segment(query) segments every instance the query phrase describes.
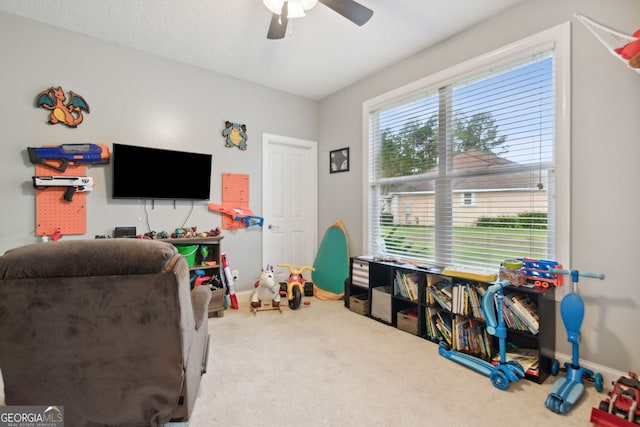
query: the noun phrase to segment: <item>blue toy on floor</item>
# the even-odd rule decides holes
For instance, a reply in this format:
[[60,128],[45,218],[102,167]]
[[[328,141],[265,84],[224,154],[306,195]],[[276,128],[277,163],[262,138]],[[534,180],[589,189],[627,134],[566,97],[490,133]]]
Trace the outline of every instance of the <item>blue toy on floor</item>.
[[[605,275],[599,274],[551,268],[550,273],[571,275],[572,281],[572,291],[564,296],[561,302],[560,309],[568,340],[572,345],[572,363],[565,363],[566,377],[555,381],[545,402],[545,406],[554,412],[563,414],[568,412],[580,398],[584,390],[583,379],[593,380],[597,392],[603,391],[603,378],[600,373],[594,374],[594,372],[579,365],[579,351],[580,329],[584,316],[584,302],[577,292],[577,286],[580,276],[603,280]],[[554,360],[552,366],[552,374],[557,375],[559,368],[559,362]]]
[[495,336],[499,339],[499,347],[500,363],[495,366],[491,363],[482,359],[449,348],[447,342],[441,341],[439,347],[439,354],[490,378],[491,383],[500,390],[508,390],[510,382],[516,382],[526,374],[523,368],[517,361],[506,361],[506,344],[507,330],[503,315],[503,302],[504,298],[503,287],[509,285],[509,281],[502,281],[489,286],[482,298],[482,309],[486,322],[486,329],[489,334]]

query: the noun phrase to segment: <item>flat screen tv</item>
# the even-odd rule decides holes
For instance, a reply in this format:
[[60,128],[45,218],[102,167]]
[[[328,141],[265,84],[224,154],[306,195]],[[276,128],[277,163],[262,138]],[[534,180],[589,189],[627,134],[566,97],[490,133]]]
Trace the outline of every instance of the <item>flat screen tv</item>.
[[212,155],[197,153],[127,145],[114,143],[112,153],[113,177],[112,198],[142,199],[195,200],[209,200],[212,164]]

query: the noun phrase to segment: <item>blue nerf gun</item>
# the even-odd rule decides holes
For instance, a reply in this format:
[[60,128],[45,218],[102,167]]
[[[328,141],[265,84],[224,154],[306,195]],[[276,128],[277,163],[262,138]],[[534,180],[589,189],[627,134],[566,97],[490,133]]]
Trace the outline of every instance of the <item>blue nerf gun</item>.
[[100,144],[87,143],[85,144],[64,144],[56,146],[48,146],[36,148],[32,147],[27,148],[29,155],[30,161],[35,164],[41,164],[63,173],[70,164],[75,165],[80,163],[99,164],[108,164],[110,159],[109,150],[106,145]]

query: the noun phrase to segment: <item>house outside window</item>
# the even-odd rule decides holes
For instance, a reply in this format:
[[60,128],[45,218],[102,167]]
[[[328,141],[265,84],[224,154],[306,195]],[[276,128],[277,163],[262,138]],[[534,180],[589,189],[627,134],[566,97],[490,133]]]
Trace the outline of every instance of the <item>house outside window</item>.
[[368,183],[366,182],[367,229],[365,246],[372,255],[392,256],[439,265],[461,265],[497,269],[501,261],[518,256],[546,259],[553,259],[568,251],[567,234],[558,231],[569,219],[568,204],[557,198],[559,188],[568,198],[568,85],[564,84],[568,71],[568,26],[561,26],[492,53],[365,103]]

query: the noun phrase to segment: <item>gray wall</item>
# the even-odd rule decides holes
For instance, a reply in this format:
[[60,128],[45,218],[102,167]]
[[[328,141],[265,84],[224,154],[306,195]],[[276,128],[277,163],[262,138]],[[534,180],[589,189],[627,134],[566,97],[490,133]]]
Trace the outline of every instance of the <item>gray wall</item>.
[[[572,69],[571,260],[560,260],[567,268],[606,273],[606,281],[586,280],[580,281],[580,292],[586,303],[586,314],[582,329],[580,355],[587,365],[622,371],[637,370],[640,365],[640,342],[635,331],[640,320],[640,288],[634,266],[640,256],[640,222],[637,218],[640,203],[637,193],[640,174],[637,163],[640,158],[640,121],[638,117],[640,110],[640,74],[629,70],[609,53],[581,23],[572,20]],[[462,33],[413,56],[323,100],[320,104],[320,172],[328,168],[328,151],[345,146],[351,147],[351,171],[347,174],[319,174],[319,225],[322,230],[338,216],[348,229],[351,255],[362,255],[363,211],[361,200],[363,179],[362,151],[363,147],[362,102],[429,75],[572,19],[575,13],[580,13],[609,26],[630,34],[640,27],[640,3],[636,0],[529,0]],[[566,356],[572,354],[561,320],[558,315],[555,349]]]
[[[263,132],[317,141],[318,106],[315,102],[212,73],[200,68],[185,65],[0,12],[0,51],[3,57],[0,72],[0,127],[2,134],[0,145],[0,192],[3,196],[0,235],[0,254],[12,247],[34,242],[35,213],[34,194],[30,179],[35,171],[26,154],[26,147],[90,142],[110,145],[115,142],[213,154],[213,168],[211,202],[221,203],[221,172],[250,174],[250,208],[257,214],[261,214],[261,165]],[[197,201],[190,217],[191,202],[181,202],[157,201],[153,210],[148,204],[149,229],[143,203],[135,200],[112,200],[111,195],[111,166],[89,166],[86,173],[97,181],[94,191],[87,195],[87,235],[66,236],[62,239],[92,238],[97,234],[112,234],[115,226],[136,226],[139,233],[164,230],[169,232],[181,226],[197,226],[199,230],[208,230],[221,224],[221,214],[208,211],[206,203]],[[228,253],[232,268],[240,270],[240,279],[236,285],[237,290],[250,289],[261,267],[261,228],[253,227],[232,232],[224,231],[223,250]],[[39,92],[53,85],[77,92],[85,98],[92,109],[77,129],[47,124],[48,110],[35,108],[35,98]],[[248,130],[248,149],[225,148],[222,133],[225,120],[247,124]],[[171,164],[165,168],[171,174]]]

